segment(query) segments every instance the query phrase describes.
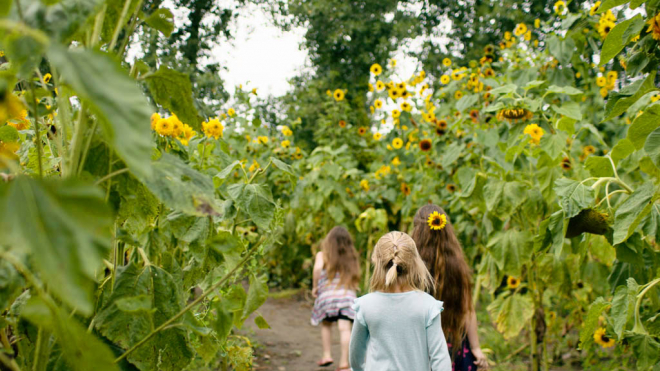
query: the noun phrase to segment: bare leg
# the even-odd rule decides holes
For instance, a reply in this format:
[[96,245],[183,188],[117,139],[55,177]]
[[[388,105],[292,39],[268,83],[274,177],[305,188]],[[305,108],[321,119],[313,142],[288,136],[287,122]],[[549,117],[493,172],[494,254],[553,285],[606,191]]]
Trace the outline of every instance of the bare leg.
[[347,320],[340,319],[338,322],[338,326],[340,334],[341,348],[341,356],[339,366],[340,368],[344,368],[349,367],[348,355],[349,349],[350,337],[351,339],[352,322]]
[[331,353],[332,345],[332,322],[323,321],[321,324],[322,341],[323,351],[323,359],[332,359]]

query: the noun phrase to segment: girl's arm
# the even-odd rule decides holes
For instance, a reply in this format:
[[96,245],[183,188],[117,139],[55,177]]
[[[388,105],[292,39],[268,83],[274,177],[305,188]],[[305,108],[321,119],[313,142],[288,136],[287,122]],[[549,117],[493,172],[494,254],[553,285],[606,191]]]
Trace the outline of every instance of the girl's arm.
[[469,316],[467,320],[467,335],[471,350],[475,358],[476,365],[480,368],[486,368],[489,366],[486,358],[481,349],[477,329],[477,323],[476,312],[472,311]]
[[367,327],[365,326],[357,318],[353,325],[349,349],[349,358],[352,371],[363,371],[365,366],[367,347],[367,342],[369,338],[369,332]]
[[431,325],[426,328],[428,349],[429,349],[429,355],[431,367],[431,371],[452,371],[452,363],[450,358],[446,341],[441,325],[441,315],[436,315],[431,324]]
[[324,264],[324,260],[322,251],[319,251],[316,255],[315,262],[313,270],[313,283],[312,294],[315,298],[317,296],[318,286],[318,282],[320,278],[321,272],[323,268]]

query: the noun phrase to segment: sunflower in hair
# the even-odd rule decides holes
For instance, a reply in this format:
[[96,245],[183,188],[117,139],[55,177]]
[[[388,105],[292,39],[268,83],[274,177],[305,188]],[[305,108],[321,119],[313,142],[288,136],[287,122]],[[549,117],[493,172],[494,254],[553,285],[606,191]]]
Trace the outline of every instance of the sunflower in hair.
[[429,217],[427,222],[431,230],[441,230],[445,227],[447,223],[446,216],[445,214],[442,214],[436,211],[432,212]]

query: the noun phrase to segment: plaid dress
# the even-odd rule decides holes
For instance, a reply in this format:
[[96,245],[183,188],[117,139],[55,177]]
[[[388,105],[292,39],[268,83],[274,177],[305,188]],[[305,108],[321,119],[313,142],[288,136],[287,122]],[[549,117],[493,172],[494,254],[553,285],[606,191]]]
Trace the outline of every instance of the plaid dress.
[[318,295],[315,301],[311,319],[311,324],[315,326],[321,323],[324,319],[336,317],[342,315],[351,319],[355,319],[355,312],[352,307],[356,298],[356,292],[345,288],[339,285],[340,277],[338,273],[332,281],[333,282],[329,282],[326,270],[322,270],[318,285]]

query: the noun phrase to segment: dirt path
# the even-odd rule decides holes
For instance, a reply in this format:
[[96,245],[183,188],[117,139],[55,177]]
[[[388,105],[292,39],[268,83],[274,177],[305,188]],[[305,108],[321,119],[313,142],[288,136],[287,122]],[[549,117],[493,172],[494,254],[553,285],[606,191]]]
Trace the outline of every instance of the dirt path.
[[267,321],[272,329],[264,330],[258,329],[250,319],[246,323],[246,327],[258,344],[254,366],[254,370],[275,371],[307,371],[326,370],[335,371],[339,357],[339,333],[335,326],[333,340],[333,357],[336,363],[328,368],[319,368],[316,364],[322,352],[320,328],[312,326],[310,322],[312,304],[299,297],[280,299],[270,298],[258,311]]

